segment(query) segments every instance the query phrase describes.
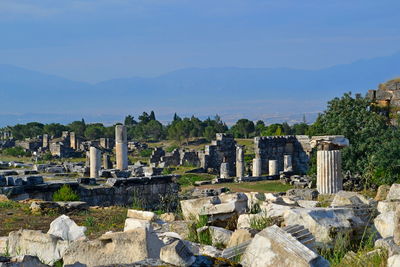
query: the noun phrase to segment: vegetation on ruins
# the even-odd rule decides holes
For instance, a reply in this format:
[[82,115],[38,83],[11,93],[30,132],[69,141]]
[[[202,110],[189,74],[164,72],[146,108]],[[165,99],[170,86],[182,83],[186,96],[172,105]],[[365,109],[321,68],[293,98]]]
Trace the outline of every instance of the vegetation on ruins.
[[31,154],[30,152],[26,152],[23,148],[19,146],[14,146],[16,147],[7,148],[2,151],[2,154],[9,156],[19,157],[20,156],[31,156]]
[[73,191],[73,190],[68,184],[64,184],[62,187],[53,194],[53,201],[79,201],[79,197],[77,193]]

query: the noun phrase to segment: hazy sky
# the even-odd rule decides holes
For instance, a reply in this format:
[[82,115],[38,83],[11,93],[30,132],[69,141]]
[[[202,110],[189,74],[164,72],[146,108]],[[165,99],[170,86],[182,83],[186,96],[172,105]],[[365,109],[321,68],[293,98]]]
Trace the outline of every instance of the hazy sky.
[[97,0],[24,0],[0,0],[0,62],[20,66],[77,80],[95,82],[113,78],[132,76],[153,76],[185,67],[214,67],[225,66],[248,67],[288,67],[314,69],[350,62],[360,59],[386,55],[399,51],[400,31],[400,1],[370,0],[279,0],[275,1],[261,0]]

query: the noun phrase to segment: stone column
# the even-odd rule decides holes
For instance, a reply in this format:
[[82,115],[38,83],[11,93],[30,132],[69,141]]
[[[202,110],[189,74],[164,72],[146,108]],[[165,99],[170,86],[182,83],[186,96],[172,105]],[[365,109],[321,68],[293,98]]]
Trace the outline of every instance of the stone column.
[[70,132],[70,147],[75,150],[77,149],[76,138],[75,132]]
[[48,134],[43,134],[43,138],[42,142],[43,140],[42,147],[44,148],[48,148],[49,146],[49,138]]
[[95,147],[90,147],[90,177],[93,178],[97,178],[99,177],[99,173],[101,166],[101,151]]
[[262,163],[261,158],[257,158],[257,157],[253,159],[253,177],[260,177],[262,175],[262,171],[261,167]]
[[106,169],[111,169],[113,168],[112,163],[110,157],[110,155],[108,154],[103,154],[103,168]]
[[276,160],[269,160],[269,175],[271,176],[275,176],[279,174],[278,171],[278,161]]
[[223,162],[222,164],[221,162],[220,169],[220,178],[227,178],[231,177],[229,175],[229,163],[227,162]]
[[240,178],[244,177],[244,168],[245,170],[244,154],[243,147],[238,145],[236,147],[236,177]]
[[116,151],[116,157],[117,169],[122,170],[126,170],[128,167],[128,153],[127,140],[127,136],[126,127],[123,125],[116,125],[115,129]]
[[284,172],[293,172],[292,159],[292,155],[284,155]]
[[341,150],[318,150],[317,153],[317,189],[320,194],[334,194],[343,189],[342,182],[341,157]]

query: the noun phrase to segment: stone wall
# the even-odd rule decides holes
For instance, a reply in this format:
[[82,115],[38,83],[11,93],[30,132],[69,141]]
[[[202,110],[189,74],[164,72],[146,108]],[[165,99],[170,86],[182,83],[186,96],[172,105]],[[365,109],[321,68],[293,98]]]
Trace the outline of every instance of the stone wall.
[[[178,197],[179,185],[175,182],[180,176],[172,175],[165,175],[163,176],[150,177],[120,178],[110,178],[110,184],[103,186],[90,186],[79,184],[76,182],[67,183],[79,194],[81,201],[85,201],[91,206],[131,205],[135,201],[140,201],[143,205],[143,209],[156,209],[163,200],[170,202],[166,204],[173,206],[178,204]],[[65,183],[45,183],[47,184],[24,186],[0,187],[0,194],[5,194],[12,200],[18,200],[30,198],[51,201],[54,192],[61,188]]]
[[292,155],[292,160],[293,168],[294,172],[299,173],[306,173],[308,169],[309,158],[311,151],[310,140],[308,136],[299,135],[297,136],[283,136],[261,137],[255,137],[254,142],[256,157],[259,156],[261,159],[261,165],[262,173],[269,173],[268,164],[269,160],[277,160],[278,164],[278,171],[284,171],[284,155]]

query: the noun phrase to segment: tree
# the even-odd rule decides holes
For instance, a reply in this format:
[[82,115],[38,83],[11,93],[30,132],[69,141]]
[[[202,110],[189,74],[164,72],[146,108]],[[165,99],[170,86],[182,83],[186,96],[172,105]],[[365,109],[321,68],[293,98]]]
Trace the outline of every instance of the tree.
[[180,120],[182,119],[176,114],[178,113],[174,113],[173,120],[173,122]]
[[131,126],[137,124],[137,122],[135,121],[133,116],[129,115],[127,115],[124,120],[124,125],[129,126]]
[[249,138],[252,133],[254,133],[255,129],[254,123],[251,121],[247,119],[239,119],[233,127],[232,125],[231,131],[234,136],[238,138]]
[[67,130],[69,129],[65,126],[58,123],[50,123],[52,124],[48,124],[44,125],[43,132],[55,137],[60,137],[62,134],[62,132]]
[[91,124],[87,125],[85,132],[85,137],[90,140],[93,140],[98,139],[102,137],[104,137],[105,127],[100,123],[94,123],[96,124]]
[[73,132],[75,132],[76,136],[83,137],[84,137],[86,128],[86,124],[83,118],[81,121],[75,121],[67,125],[68,129]]
[[335,98],[328,102],[328,106],[326,111],[319,115],[315,123],[310,128],[309,135],[343,135],[350,140],[350,146],[342,150],[343,169],[351,171],[353,173],[357,173],[374,180],[377,184],[379,179],[382,175],[378,175],[381,167],[387,172],[386,177],[393,174],[396,177],[395,173],[397,161],[393,161],[389,157],[398,153],[398,147],[393,145],[391,137],[398,136],[398,129],[391,129],[386,118],[370,110],[370,103],[369,99],[360,97],[353,98],[350,93],[346,93],[340,98]]
[[143,112],[142,115],[141,115],[138,117],[139,121],[139,123],[144,124],[148,123],[150,121],[150,117],[147,112]]
[[149,119],[150,121],[155,120],[156,120],[155,114],[154,111],[151,111],[150,116],[149,114]]

